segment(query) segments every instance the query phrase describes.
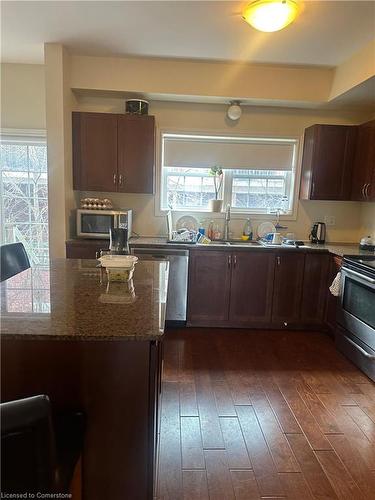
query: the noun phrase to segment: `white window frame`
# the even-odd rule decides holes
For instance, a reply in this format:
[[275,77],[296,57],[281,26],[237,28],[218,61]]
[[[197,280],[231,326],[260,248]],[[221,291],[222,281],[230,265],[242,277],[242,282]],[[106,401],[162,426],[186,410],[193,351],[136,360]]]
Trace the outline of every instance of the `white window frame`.
[[[244,133],[229,134],[227,130],[214,132],[205,130],[157,128],[156,157],[156,190],[154,202],[154,212],[156,217],[163,217],[167,214],[168,210],[161,207],[162,200],[163,178],[162,172],[163,164],[163,136],[167,134],[173,134],[194,135],[245,138],[276,140],[287,140],[294,141],[295,145],[292,169],[291,184],[290,192],[293,193],[293,198],[290,203],[290,210],[288,213],[279,215],[281,220],[296,220],[298,208],[298,197],[301,172],[301,161],[302,155],[303,137],[295,136],[280,136],[268,134],[258,135],[260,134]],[[275,218],[275,214],[267,213],[252,209],[245,210],[241,208],[232,208],[231,209],[234,218],[253,216],[257,219],[272,220]],[[177,209],[173,208],[173,212],[177,212],[181,214],[200,214],[205,213],[210,214],[209,209],[191,209],[187,207]],[[223,184],[223,189],[228,190],[228,182]],[[225,209],[225,203],[223,203],[223,211],[217,215],[221,217]],[[232,199],[227,193],[222,193],[227,196],[223,199]]]
[[[47,135],[45,129],[22,129],[4,128],[0,128],[0,143],[7,140],[23,142],[25,143],[29,142],[33,143],[42,142],[47,148]],[[3,219],[2,208],[2,202],[0,205],[0,211],[1,219]],[[2,225],[1,232],[1,240],[3,240],[3,232],[4,228]],[[47,164],[47,186],[48,184],[48,177],[49,173]],[[48,231],[50,231],[49,222],[48,223]],[[3,196],[1,191],[0,196]],[[49,203],[49,197],[48,200]]]

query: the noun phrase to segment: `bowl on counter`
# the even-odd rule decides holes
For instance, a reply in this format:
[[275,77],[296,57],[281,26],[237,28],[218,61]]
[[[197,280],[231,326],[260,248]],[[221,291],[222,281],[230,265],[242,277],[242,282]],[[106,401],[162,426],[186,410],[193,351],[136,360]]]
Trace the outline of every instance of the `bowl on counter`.
[[100,262],[102,268],[105,268],[108,280],[111,281],[122,281],[129,282],[133,277],[135,266],[138,260],[138,257],[131,255],[104,255],[98,259]]

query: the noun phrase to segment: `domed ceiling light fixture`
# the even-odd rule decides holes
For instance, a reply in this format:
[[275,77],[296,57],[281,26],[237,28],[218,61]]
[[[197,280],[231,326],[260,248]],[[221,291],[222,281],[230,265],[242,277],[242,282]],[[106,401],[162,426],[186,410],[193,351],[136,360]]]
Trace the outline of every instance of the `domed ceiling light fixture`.
[[247,5],[247,6],[244,10],[242,16],[245,21],[257,30],[265,32],[273,32],[281,30],[293,22],[299,13],[300,7],[296,1],[292,0],[256,0]]
[[231,101],[229,106],[227,110],[227,114],[228,118],[234,121],[239,120],[240,116],[241,118],[242,110],[240,106],[240,102],[238,101]]

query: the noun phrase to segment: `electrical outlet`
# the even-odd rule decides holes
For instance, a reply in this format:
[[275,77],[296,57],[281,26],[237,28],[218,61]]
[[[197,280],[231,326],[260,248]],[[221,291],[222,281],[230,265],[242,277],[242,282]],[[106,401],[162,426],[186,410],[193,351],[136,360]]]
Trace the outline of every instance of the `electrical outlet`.
[[324,222],[325,222],[327,226],[335,226],[336,222],[336,220],[335,216],[325,216],[324,218]]

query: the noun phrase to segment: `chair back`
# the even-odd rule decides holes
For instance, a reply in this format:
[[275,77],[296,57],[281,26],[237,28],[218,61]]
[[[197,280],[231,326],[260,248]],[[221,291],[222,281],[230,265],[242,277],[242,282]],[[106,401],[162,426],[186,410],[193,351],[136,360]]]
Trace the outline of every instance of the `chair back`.
[[50,493],[56,491],[56,476],[57,464],[55,442],[49,398],[42,395],[0,404],[1,424],[1,475],[2,493],[32,493],[43,492]]
[[19,242],[20,243],[15,243],[3,245],[0,248],[1,261],[0,263],[1,267],[0,271],[1,275],[1,282],[29,268],[30,268],[30,262],[23,244]]

